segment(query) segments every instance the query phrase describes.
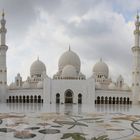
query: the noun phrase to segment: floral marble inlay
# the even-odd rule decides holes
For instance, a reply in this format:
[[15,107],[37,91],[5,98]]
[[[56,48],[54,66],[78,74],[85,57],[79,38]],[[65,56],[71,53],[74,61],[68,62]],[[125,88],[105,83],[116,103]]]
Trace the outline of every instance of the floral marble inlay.
[[47,139],[59,140],[63,139],[70,140],[139,140],[140,138],[140,115],[132,115],[120,113],[87,113],[77,114],[73,113],[69,114],[65,113],[26,113],[28,114],[20,113],[1,113],[0,116],[0,123],[1,121],[0,128],[0,139],[5,138],[6,138],[6,140],[29,139],[38,140],[49,140]]

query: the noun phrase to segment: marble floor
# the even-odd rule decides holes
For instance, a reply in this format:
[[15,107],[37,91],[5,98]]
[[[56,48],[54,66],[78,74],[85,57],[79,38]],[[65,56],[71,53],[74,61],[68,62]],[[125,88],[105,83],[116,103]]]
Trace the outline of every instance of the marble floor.
[[0,104],[0,140],[20,140],[24,139],[25,140],[29,139],[34,140],[93,140],[140,140],[140,106],[126,105],[89,105],[85,104],[79,105],[75,104],[71,105],[69,104],[65,105],[65,104],[61,105],[49,104],[20,104],[14,103],[12,104]]

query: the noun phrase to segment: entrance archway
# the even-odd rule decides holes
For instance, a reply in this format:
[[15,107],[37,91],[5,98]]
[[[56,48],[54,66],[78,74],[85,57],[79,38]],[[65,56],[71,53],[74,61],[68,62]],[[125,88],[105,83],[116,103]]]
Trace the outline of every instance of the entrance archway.
[[56,103],[58,103],[59,105],[60,101],[60,94],[58,92],[56,95]]
[[72,89],[71,91],[70,89],[66,91],[65,94],[65,103],[73,103],[73,94]]
[[78,95],[78,104],[82,104],[82,94],[80,92]]

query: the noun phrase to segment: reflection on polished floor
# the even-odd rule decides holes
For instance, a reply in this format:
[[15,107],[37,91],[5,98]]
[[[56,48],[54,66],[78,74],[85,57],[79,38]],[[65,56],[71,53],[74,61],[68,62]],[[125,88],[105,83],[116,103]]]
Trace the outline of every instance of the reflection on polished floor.
[[83,104],[61,104],[50,104],[34,103],[30,103],[26,104],[22,103],[12,103],[8,104],[7,102],[6,106],[6,110],[18,112],[22,112],[23,111],[28,112],[32,111],[33,112],[54,112],[59,113],[68,112],[82,114],[80,113],[91,112],[128,112],[132,109],[132,105],[131,104],[127,105],[123,105],[119,104],[118,105],[108,104],[97,104],[93,105]]

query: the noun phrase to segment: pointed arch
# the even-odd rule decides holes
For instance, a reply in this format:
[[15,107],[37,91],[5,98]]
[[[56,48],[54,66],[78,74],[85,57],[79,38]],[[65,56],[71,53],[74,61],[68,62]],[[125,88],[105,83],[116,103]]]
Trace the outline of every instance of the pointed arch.
[[27,95],[26,98],[26,102],[29,103],[29,95]]
[[100,96],[97,96],[97,104],[100,104]]
[[121,96],[120,98],[120,104],[122,104],[123,103],[122,98]]
[[12,96],[12,102],[15,103],[15,96]]
[[18,96],[16,96],[16,103],[18,103]]
[[82,104],[82,94],[80,92],[78,95],[78,104]]
[[35,94],[34,99],[34,103],[37,103],[37,96]]
[[31,95],[30,98],[30,102],[33,103],[33,95]]
[[128,96],[127,100],[127,104],[130,104],[130,100]]
[[9,103],[11,103],[12,99],[11,101],[11,96],[9,96]]
[[105,104],[108,104],[108,97],[106,95],[105,100]]
[[25,103],[25,96],[23,96],[23,103]]
[[56,103],[59,104],[60,102],[60,94],[58,92],[56,95]]
[[41,95],[39,95],[38,98],[38,103],[41,103]]
[[112,104],[112,97],[109,97],[109,104]]
[[113,97],[113,104],[115,104],[116,100],[115,102],[115,97]]
[[116,100],[116,104],[119,104],[119,97],[117,97]]
[[101,104],[104,104],[104,98],[105,97],[101,96]]
[[64,95],[65,99],[65,103],[73,103],[73,95],[74,95],[72,90],[71,89],[67,89],[69,90],[66,90],[64,94],[65,96]]
[[123,102],[125,105],[126,103],[126,97],[124,97]]

